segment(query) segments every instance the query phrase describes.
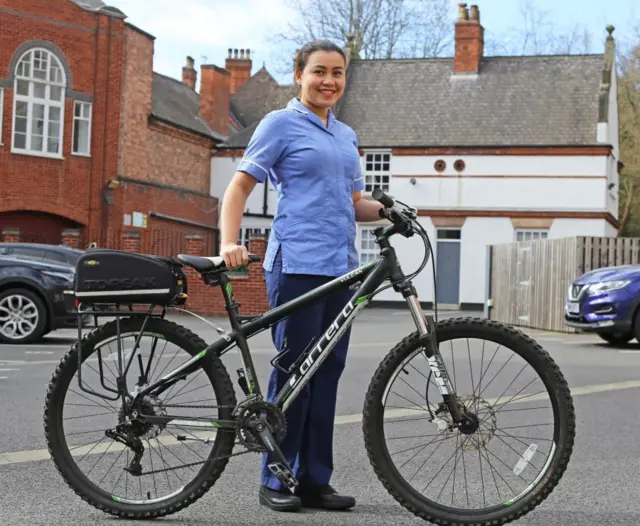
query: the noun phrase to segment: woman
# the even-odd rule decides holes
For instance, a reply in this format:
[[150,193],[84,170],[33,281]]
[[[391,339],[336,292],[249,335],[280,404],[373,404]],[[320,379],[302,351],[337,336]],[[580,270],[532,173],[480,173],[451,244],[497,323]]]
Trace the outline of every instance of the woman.
[[[264,263],[270,307],[275,308],[359,266],[355,243],[356,221],[378,221],[381,204],[360,198],[364,187],[356,135],[351,128],[337,120],[330,108],[336,104],[344,93],[347,61],[343,51],[330,41],[314,41],[305,45],[296,55],[294,79],[300,87],[300,95],[289,102],[286,108],[269,113],[258,125],[224,197],[221,212],[221,255],[230,269],[248,263],[246,248],[236,244],[246,200],[258,182],[266,184],[268,176],[278,190],[278,202]],[[339,495],[329,484],[333,469],[333,432],[338,382],[344,368],[350,334],[348,330],[312,379],[287,411],[288,432],[281,448],[300,484],[294,495],[267,470],[267,455],[263,457],[260,502],[277,511],[296,511],[302,506],[329,509],[346,509],[355,506],[354,498]],[[274,328],[273,341],[280,353],[285,343],[289,351],[279,364],[287,369],[313,339],[319,338],[337,316],[350,297],[350,293],[340,293],[283,321]],[[286,379],[281,371],[273,369],[266,399],[272,401]]]

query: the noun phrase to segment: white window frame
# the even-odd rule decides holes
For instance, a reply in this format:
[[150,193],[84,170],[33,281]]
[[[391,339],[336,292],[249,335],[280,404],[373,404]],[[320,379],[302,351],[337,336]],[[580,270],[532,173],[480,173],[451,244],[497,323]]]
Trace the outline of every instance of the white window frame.
[[[93,106],[91,102],[79,101],[75,100],[73,108],[73,115],[72,138],[71,147],[72,155],[78,156],[89,157],[91,156],[91,143],[92,121],[92,112]],[[87,138],[88,152],[80,152],[75,150],[76,122],[83,121],[88,123],[88,136]],[[76,109],[79,107],[88,107],[88,117],[78,116],[76,114]]]
[[[533,241],[541,239],[548,239],[549,229],[531,228],[518,228],[514,230],[514,240],[517,242],[526,242]],[[519,239],[520,236],[523,239]]]
[[[359,262],[359,266],[365,265],[378,257],[380,253],[380,247],[375,242],[375,237],[373,234],[374,230],[380,226],[377,225],[373,226],[359,226],[359,233],[357,241],[357,249]],[[363,247],[363,243],[367,242],[367,247]],[[370,244],[372,240],[373,245]]]
[[[66,75],[61,61],[54,53],[47,49],[38,47],[34,47],[25,52],[18,61],[14,73],[14,95],[11,143],[11,149],[13,153],[61,159],[63,158],[64,137],[64,122],[65,90],[67,82]],[[44,106],[42,137],[43,145],[43,151],[31,148],[33,119],[33,112],[35,104]],[[27,103],[27,111],[26,140],[24,148],[16,147],[16,129],[17,107],[20,102]],[[58,141],[58,152],[48,152],[50,115],[51,108],[58,108],[60,113]],[[40,56],[40,60],[46,59],[47,68],[44,79],[35,77],[33,67],[36,54]],[[44,98],[35,97],[34,92],[36,84],[44,84]],[[61,92],[60,100],[51,99],[51,92],[53,88],[59,88]],[[18,93],[18,85],[26,81],[28,95]],[[28,74],[21,68],[22,64],[28,64]]]
[[[363,171],[365,187],[364,194],[371,194],[374,188],[379,187],[385,192],[390,192],[391,174],[392,150],[364,150],[364,164]],[[380,177],[382,181],[378,182],[374,178]],[[376,163],[376,156],[380,156],[379,161]],[[376,171],[376,164],[381,168]],[[387,170],[383,169],[385,164],[387,164]],[[388,162],[385,161],[385,156],[388,156]]]

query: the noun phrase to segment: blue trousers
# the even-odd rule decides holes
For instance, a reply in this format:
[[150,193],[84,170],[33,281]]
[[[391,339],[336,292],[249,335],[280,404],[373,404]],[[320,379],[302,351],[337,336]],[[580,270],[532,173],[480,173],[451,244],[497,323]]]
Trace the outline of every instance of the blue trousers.
[[[350,328],[344,334],[325,360],[286,411],[287,433],[280,447],[302,488],[329,484],[333,469],[333,433],[338,385],[345,364],[350,335]],[[278,352],[282,351],[285,341],[290,350],[278,363],[287,370],[313,339],[318,339],[340,313],[352,294],[347,291],[337,293],[285,319],[272,328],[272,337]],[[333,279],[325,276],[286,274],[282,272],[281,260],[279,253],[272,271],[266,273],[266,284],[271,309],[287,302]],[[271,372],[266,398],[271,403],[289,376],[275,368]],[[268,469],[269,454],[265,453],[262,460],[261,484],[275,490],[281,490],[285,488]]]

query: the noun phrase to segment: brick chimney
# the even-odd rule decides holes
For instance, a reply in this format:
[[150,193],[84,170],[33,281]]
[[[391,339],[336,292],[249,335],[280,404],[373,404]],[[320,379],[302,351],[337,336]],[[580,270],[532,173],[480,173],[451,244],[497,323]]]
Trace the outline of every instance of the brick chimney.
[[472,5],[470,13],[467,9],[467,3],[459,4],[459,11],[458,20],[455,26],[455,44],[454,73],[473,73],[477,74],[479,71],[484,49],[484,29],[480,22],[480,17],[479,10],[477,5]]
[[242,84],[248,80],[251,76],[252,62],[250,55],[250,49],[234,49],[228,48],[228,56],[225,62],[225,68],[231,73],[230,92],[231,94],[235,94]]
[[188,55],[186,59],[187,61],[186,66],[182,70],[182,78],[183,82],[191,88],[195,90],[195,87],[197,79],[197,72],[194,68],[194,59]]
[[201,76],[199,110],[201,116],[209,125],[214,131],[226,135],[228,134],[228,119],[230,103],[230,89],[231,73],[227,70],[214,65],[201,65]]

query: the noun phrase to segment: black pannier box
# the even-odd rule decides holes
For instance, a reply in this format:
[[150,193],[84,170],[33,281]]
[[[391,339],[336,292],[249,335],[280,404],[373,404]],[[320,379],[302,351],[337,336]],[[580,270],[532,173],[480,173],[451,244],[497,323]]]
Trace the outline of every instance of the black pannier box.
[[187,292],[186,277],[179,261],[169,257],[147,255],[107,249],[90,249],[81,256],[77,262],[74,289],[76,297],[83,304],[109,303],[130,304],[151,304],[164,306],[182,304],[185,300],[181,295]]

